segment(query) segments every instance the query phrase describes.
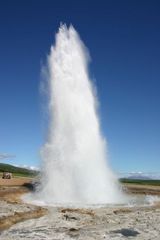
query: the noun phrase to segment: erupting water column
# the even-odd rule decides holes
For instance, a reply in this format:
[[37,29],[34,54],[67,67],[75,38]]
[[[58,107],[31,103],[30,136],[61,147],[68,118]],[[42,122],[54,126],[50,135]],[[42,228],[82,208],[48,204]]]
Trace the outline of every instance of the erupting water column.
[[113,174],[107,165],[106,154],[106,143],[101,134],[96,108],[96,96],[95,98],[93,87],[89,78],[87,66],[88,62],[88,52],[75,29],[71,25],[68,29],[66,25],[62,25],[56,37],[56,42],[54,48],[52,45],[50,54],[48,58],[49,104],[49,112],[50,118],[48,139],[41,152],[43,163],[43,167],[42,188],[40,194],[41,199],[47,203],[56,204],[65,204],[69,203],[76,204],[92,204],[113,203],[120,202],[121,194],[116,180]]

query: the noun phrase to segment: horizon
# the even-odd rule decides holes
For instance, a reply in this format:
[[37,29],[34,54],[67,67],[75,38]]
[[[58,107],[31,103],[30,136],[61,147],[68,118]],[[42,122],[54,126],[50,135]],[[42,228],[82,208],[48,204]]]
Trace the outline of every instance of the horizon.
[[159,79],[160,75],[159,64],[160,58],[159,50],[160,34],[159,30],[160,18],[158,14],[159,3],[147,1],[144,3],[137,1],[131,4],[126,1],[119,1],[95,3],[80,3],[74,4],[71,0],[62,10],[61,3],[41,0],[37,6],[36,2],[15,0],[13,3],[9,1],[2,1],[0,11],[1,39],[1,65],[2,69],[0,73],[1,81],[0,94],[1,98],[0,105],[2,115],[0,127],[0,162],[4,163],[40,167],[40,157],[39,153],[41,146],[45,143],[47,124],[47,118],[44,109],[44,100],[40,93],[41,73],[42,67],[46,61],[46,56],[55,41],[55,34],[61,21],[74,26],[89,51],[91,58],[91,62],[89,66],[89,73],[93,83],[96,87],[99,105],[98,110],[100,118],[102,135],[107,139],[109,161],[112,168],[115,172],[156,172],[160,167],[160,150],[159,146],[160,140],[160,111],[159,107],[160,101],[159,91],[160,87]]
[[[160,180],[160,171],[152,172],[144,172],[139,171],[135,172],[115,172],[116,175],[118,179],[134,179],[155,180]],[[41,172],[43,168],[39,167],[24,165],[11,164],[4,162],[0,162],[0,164],[4,164],[12,166],[19,168],[27,169],[28,170]]]

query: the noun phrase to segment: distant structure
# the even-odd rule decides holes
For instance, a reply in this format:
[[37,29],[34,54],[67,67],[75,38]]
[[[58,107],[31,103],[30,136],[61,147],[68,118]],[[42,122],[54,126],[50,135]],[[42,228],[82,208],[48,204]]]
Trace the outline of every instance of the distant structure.
[[2,179],[11,179],[12,177],[12,173],[8,172],[3,172]]

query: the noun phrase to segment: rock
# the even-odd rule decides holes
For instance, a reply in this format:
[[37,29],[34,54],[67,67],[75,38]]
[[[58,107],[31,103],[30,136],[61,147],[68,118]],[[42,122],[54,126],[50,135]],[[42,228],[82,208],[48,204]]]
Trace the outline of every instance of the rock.
[[119,233],[126,237],[134,236],[138,236],[136,235],[141,234],[139,232],[133,229],[129,229],[123,228],[121,229],[112,231],[112,233],[118,233],[119,235]]

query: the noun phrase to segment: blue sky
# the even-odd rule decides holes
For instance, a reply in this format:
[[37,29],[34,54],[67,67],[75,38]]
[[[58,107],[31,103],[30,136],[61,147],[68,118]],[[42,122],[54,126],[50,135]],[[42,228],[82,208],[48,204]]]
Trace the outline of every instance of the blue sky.
[[10,155],[8,160],[0,158],[2,162],[24,165],[38,166],[40,161],[39,151],[46,138],[46,123],[42,105],[42,99],[39,91],[41,66],[44,64],[51,45],[54,41],[54,36],[61,22],[68,24],[72,23],[89,49],[91,57],[90,74],[97,88],[100,105],[99,110],[103,135],[107,138],[109,159],[114,170],[122,172],[135,171],[150,171],[156,172],[160,170],[160,55],[160,1],[144,1],[140,0],[128,1],[107,1],[82,1],[18,0],[1,0],[0,5],[0,121],[0,154],[5,153]]

